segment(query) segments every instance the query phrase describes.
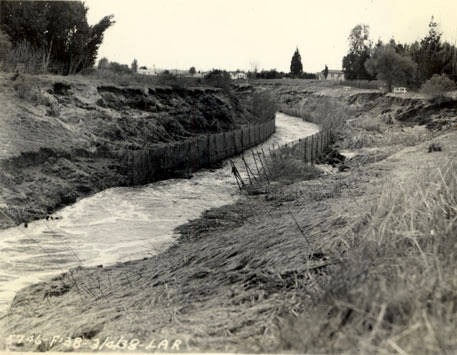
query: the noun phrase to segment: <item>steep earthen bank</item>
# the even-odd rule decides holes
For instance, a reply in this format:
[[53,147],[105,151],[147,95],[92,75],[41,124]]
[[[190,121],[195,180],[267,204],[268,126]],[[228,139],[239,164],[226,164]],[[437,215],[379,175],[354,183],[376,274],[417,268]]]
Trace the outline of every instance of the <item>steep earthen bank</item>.
[[[178,142],[195,139],[203,134],[216,134],[240,129],[248,124],[260,124],[272,117],[258,117],[252,107],[251,90],[229,94],[218,88],[118,87],[90,80],[84,77],[67,78],[51,76],[29,77],[24,76],[12,81],[6,74],[2,74],[2,89],[0,93],[0,117],[3,129],[0,135],[0,192],[0,228],[43,217],[61,207],[74,202],[78,198],[114,186],[146,182],[132,179],[132,169],[138,161],[132,163],[140,151],[167,151],[167,145],[176,146]],[[146,181],[171,177],[183,173],[178,162],[160,170]],[[272,131],[271,127],[256,138],[254,143],[266,138]],[[208,164],[216,163],[217,159],[208,159]]]
[[396,94],[386,94],[377,90],[342,87],[332,82],[306,81],[270,81],[264,80],[256,83],[257,86],[271,91],[284,111],[292,114],[291,109],[295,112],[300,112],[299,116],[306,116],[308,120],[327,121],[333,122],[337,120],[346,121],[365,116],[374,117],[390,124],[396,122],[404,126],[424,125],[433,130],[438,130],[452,128],[457,124],[457,102],[449,97],[433,98],[418,93]]

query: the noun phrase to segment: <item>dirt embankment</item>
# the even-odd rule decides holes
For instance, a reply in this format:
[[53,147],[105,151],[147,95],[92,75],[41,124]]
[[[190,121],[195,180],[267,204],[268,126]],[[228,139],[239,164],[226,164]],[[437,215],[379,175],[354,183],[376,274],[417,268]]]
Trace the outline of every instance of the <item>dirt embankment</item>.
[[398,94],[386,94],[377,90],[342,87],[335,84],[316,81],[309,81],[301,82],[287,81],[283,83],[264,81],[256,83],[260,86],[271,91],[278,100],[280,105],[302,110],[311,116],[326,120],[329,116],[332,120],[339,119],[345,120],[361,117],[378,117],[382,121],[389,123],[396,122],[403,126],[424,125],[433,130],[438,130],[452,128],[457,124],[457,101],[449,98],[443,98],[433,99],[425,95],[416,93]]
[[[420,228],[415,224],[401,236],[396,235],[393,241],[377,239],[378,233],[388,231],[389,226],[379,224],[387,218],[402,217],[397,227],[408,227],[412,221],[421,223],[427,220],[420,215],[415,219],[413,210],[402,210],[402,205],[390,205],[394,198],[386,193],[395,182],[401,184],[396,194],[402,204],[406,184],[415,179],[420,181],[423,173],[442,172],[457,153],[457,133],[454,126],[433,136],[415,138],[415,130],[396,120],[387,124],[378,112],[384,109],[370,105],[358,107],[359,119],[351,122],[346,132],[370,137],[375,134],[376,140],[361,139],[359,148],[352,150],[356,156],[346,161],[348,170],[343,172],[325,167],[325,173],[317,180],[305,181],[299,177],[284,184],[273,181],[266,194],[242,198],[237,204],[208,211],[202,217],[179,228],[181,235],[177,244],[159,256],[107,267],[74,269],[47,282],[34,285],[19,292],[1,326],[5,334],[39,335],[47,340],[38,345],[16,337],[9,338],[15,349],[61,350],[74,348],[84,338],[86,342],[81,350],[87,350],[109,340],[109,351],[122,350],[121,336],[135,350],[143,351],[149,343],[152,349],[169,350],[179,339],[181,351],[269,352],[276,351],[331,353],[353,352],[362,347],[366,353],[389,352],[406,346],[413,353],[438,341],[427,337],[435,334],[429,321],[438,329],[439,314],[433,307],[442,304],[443,319],[449,319],[449,326],[456,317],[448,315],[449,309],[455,311],[455,288],[441,289],[439,283],[455,274],[454,267],[439,269],[439,277],[420,289],[415,287],[423,272],[430,273],[438,259],[427,259],[436,248],[432,246],[425,252],[421,249]],[[454,222],[441,229],[455,232],[455,212],[447,207],[447,215],[438,207],[436,217]],[[426,200],[426,190],[420,197],[428,208],[448,197],[442,192],[435,200]],[[403,133],[399,140],[391,140],[392,129]],[[416,274],[405,276],[412,266],[417,267]],[[351,137],[347,136],[337,144],[344,146]],[[429,152],[432,144],[443,149]],[[441,251],[453,253],[450,246]],[[428,229],[428,235],[438,232]],[[51,339],[58,336],[51,347]]]
[[0,134],[0,228],[43,217],[61,207],[73,202],[80,197],[109,187],[128,184],[128,177],[119,157],[123,151],[140,149],[147,145],[174,142],[198,135],[232,130],[243,124],[261,122],[261,118],[255,116],[251,110],[249,90],[228,95],[224,91],[214,88],[191,88],[185,89],[164,87],[146,88],[118,87],[80,77],[73,78],[52,76],[27,77],[22,75],[13,82],[11,75],[0,74],[0,119],[2,127]]

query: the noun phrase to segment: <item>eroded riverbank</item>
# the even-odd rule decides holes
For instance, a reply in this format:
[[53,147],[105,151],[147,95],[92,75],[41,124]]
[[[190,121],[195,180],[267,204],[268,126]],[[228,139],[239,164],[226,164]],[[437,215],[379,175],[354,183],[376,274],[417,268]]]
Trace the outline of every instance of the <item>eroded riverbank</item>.
[[[29,223],[28,228],[21,226],[0,231],[0,251],[2,255],[0,281],[0,309],[4,312],[17,291],[29,284],[43,280],[51,276],[78,266],[108,265],[118,262],[143,258],[162,252],[174,242],[174,229],[189,220],[197,218],[205,210],[235,202],[239,196],[229,163],[225,162],[222,169],[197,171],[191,179],[173,179],[133,188],[111,188],[81,200],[74,204],[63,209],[48,220],[44,219]],[[297,118],[278,113],[276,121],[276,133],[261,146],[266,147],[283,144],[312,134],[317,131],[317,126]]]
[[[13,345],[15,349],[60,350],[71,349],[78,338],[86,339],[85,349],[97,347],[107,339],[111,339],[109,350],[118,351],[117,342],[121,338],[135,345],[131,350],[145,351],[147,345],[168,344],[168,349],[179,340],[182,351],[264,352],[268,351],[339,352],[354,348],[356,339],[351,338],[352,330],[364,317],[355,312],[344,325],[340,320],[353,306],[338,301],[355,302],[362,296],[357,291],[362,288],[392,296],[402,280],[388,286],[377,278],[385,262],[398,253],[397,262],[422,259],[418,253],[406,258],[398,248],[392,248],[390,239],[383,241],[387,256],[370,250],[376,241],[366,238],[378,224],[384,214],[383,205],[396,200],[388,197],[383,201],[387,186],[400,195],[404,185],[426,174],[442,171],[457,152],[455,131],[437,138],[435,142],[446,148],[443,152],[427,154],[428,142],[380,156],[378,152],[363,154],[348,161],[350,172],[329,174],[317,180],[278,184],[268,194],[242,199],[233,204],[210,210],[200,218],[180,228],[179,243],[154,257],[101,268],[79,268],[58,276],[47,283],[36,284],[18,293],[8,316],[1,321],[4,334],[40,335],[49,340],[38,346],[26,343]],[[373,277],[359,278],[367,259],[375,273]],[[408,284],[407,292],[410,300],[419,291]],[[410,318],[411,323],[403,324],[394,334],[413,325],[414,318]],[[346,332],[347,336],[334,338],[332,331]],[[374,298],[369,297],[376,312],[379,306]],[[50,348],[50,340],[56,335],[60,337]],[[412,331],[423,329],[420,322]],[[395,297],[390,308],[398,305]],[[379,198],[382,202],[376,213]],[[403,300],[401,292],[395,295]],[[407,253],[415,253],[413,247]]]

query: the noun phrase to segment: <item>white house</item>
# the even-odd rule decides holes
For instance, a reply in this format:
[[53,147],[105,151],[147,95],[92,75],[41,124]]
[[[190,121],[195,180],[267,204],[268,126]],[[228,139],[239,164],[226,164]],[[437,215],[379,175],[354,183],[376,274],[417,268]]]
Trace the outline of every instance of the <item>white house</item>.
[[247,79],[247,74],[243,72],[230,72],[230,75],[232,80],[243,79],[243,80]]
[[340,70],[328,70],[328,75],[326,79],[323,72],[319,72],[316,74],[319,80],[336,80],[334,81],[340,80],[344,80],[344,72]]
[[155,67],[151,68],[148,68],[144,66],[141,67],[136,71],[140,74],[147,75],[151,75],[155,76],[158,75],[158,72]]
[[394,93],[401,94],[405,94],[407,93],[407,89],[404,87],[394,87],[393,90]]

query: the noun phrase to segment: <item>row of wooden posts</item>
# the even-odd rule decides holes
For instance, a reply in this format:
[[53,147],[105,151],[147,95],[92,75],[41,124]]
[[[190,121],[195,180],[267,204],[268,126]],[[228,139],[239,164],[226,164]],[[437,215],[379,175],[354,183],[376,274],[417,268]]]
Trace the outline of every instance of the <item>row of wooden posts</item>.
[[122,165],[126,168],[126,174],[129,178],[128,185],[134,185],[147,183],[176,176],[182,173],[187,174],[200,168],[207,167],[238,154],[265,141],[275,132],[275,118],[266,122],[242,126],[232,131],[196,136],[180,142],[152,145],[146,148],[135,150],[127,150],[121,154]]
[[282,145],[275,145],[271,146],[266,150],[263,148],[251,150],[251,154],[241,156],[242,165],[237,167],[233,160],[230,161],[233,174],[236,180],[238,187],[241,189],[247,185],[253,185],[263,181],[269,183],[272,175],[271,168],[272,161],[276,159],[282,159],[293,158],[311,164],[315,164],[318,159],[332,143],[333,138],[331,130],[320,131],[310,136]]

